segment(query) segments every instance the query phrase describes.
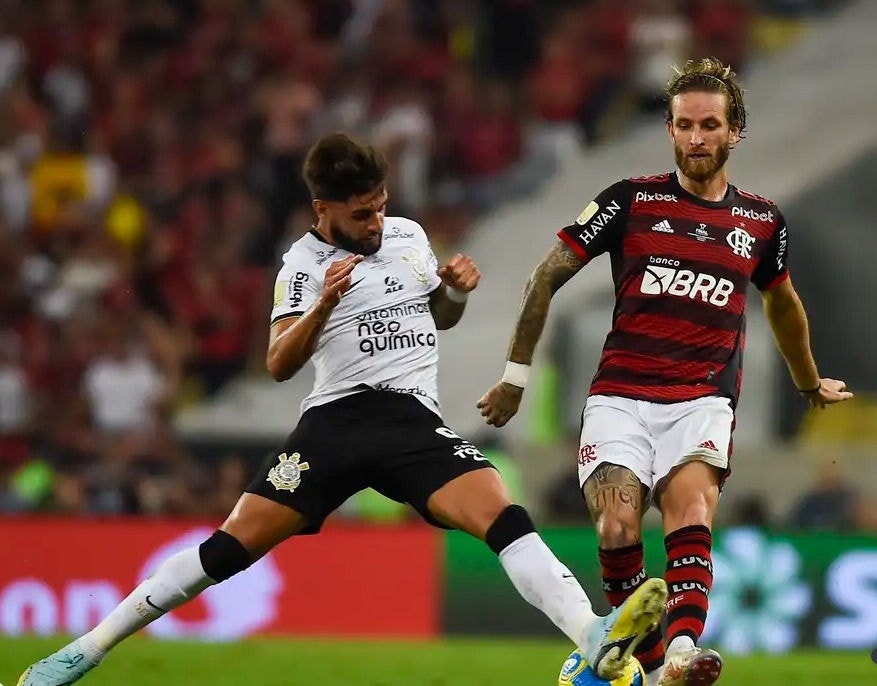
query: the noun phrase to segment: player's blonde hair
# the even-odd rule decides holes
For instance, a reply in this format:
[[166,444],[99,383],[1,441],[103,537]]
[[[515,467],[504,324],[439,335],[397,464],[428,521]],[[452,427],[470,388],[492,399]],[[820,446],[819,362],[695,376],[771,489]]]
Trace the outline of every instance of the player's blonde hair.
[[743,96],[743,91],[737,79],[737,75],[730,66],[713,57],[687,60],[682,69],[674,67],[674,74],[666,86],[667,109],[665,115],[666,121],[671,122],[673,117],[672,106],[674,96],[681,93],[696,91],[717,92],[723,93],[728,97],[727,115],[730,128],[736,128],[741,135],[746,126],[746,112]]

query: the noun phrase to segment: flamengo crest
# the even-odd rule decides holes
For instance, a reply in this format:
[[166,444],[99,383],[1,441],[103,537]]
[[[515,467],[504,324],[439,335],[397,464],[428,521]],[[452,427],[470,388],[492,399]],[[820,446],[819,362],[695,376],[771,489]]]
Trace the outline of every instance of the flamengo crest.
[[751,260],[751,249],[754,242],[755,238],[744,229],[740,227],[737,227],[727,235],[727,241],[735,254]]

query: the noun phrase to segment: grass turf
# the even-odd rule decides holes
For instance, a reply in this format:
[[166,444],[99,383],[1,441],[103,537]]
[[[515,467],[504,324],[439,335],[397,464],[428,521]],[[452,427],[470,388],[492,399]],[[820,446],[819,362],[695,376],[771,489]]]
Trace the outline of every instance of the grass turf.
[[[434,642],[380,642],[288,640],[253,640],[231,644],[163,643],[137,637],[116,648],[100,667],[82,681],[83,686],[167,686],[171,685],[242,686],[555,686],[558,671],[568,652],[568,645],[558,642],[511,640],[445,640]],[[866,653],[813,652],[773,656],[727,657],[720,686],[837,686],[877,684],[877,667]],[[0,682],[6,686],[15,686],[20,672],[29,664],[63,645],[64,639],[0,638]]]

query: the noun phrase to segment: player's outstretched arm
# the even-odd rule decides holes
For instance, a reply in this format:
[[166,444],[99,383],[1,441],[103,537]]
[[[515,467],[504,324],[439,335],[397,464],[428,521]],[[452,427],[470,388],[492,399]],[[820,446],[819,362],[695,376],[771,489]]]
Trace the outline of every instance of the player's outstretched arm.
[[563,242],[559,240],[532,273],[525,287],[522,303],[508,351],[506,369],[501,381],[488,390],[476,405],[487,423],[499,427],[505,425],[518,410],[535,350],[547,319],[551,299],[556,292],[586,264]]
[[364,258],[360,255],[354,255],[332,263],[326,272],[323,289],[318,299],[306,313],[299,317],[292,317],[275,322],[271,327],[266,362],[267,368],[272,377],[278,382],[287,380],[303,367],[313,354],[324,326],[343,295],[351,287],[351,274],[356,265]]
[[462,317],[469,293],[476,288],[480,278],[480,273],[474,261],[468,257],[458,253],[453,256],[446,264],[437,269],[437,274],[442,278],[442,285],[433,291],[430,295],[430,309],[437,328],[441,330],[449,329],[456,325]]
[[852,398],[853,394],[846,390],[846,385],[843,381],[820,377],[812,354],[807,317],[802,303],[789,278],[763,293],[764,310],[775,337],[777,346],[785,360],[795,385],[812,406],[820,408]]

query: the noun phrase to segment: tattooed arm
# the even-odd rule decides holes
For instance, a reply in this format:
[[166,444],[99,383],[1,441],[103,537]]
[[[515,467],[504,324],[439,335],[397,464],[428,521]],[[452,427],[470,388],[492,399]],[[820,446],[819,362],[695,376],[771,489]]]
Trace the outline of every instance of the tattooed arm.
[[[562,241],[558,241],[534,271],[526,284],[521,307],[510,345],[507,359],[511,362],[523,365],[531,365],[535,349],[544,327],[553,295],[586,264]],[[507,423],[517,411],[523,394],[523,388],[501,380],[476,403],[487,423],[500,427]]]
[[562,241],[558,241],[530,276],[524,290],[521,308],[509,348],[507,359],[520,364],[531,364],[535,349],[546,322],[551,299],[556,292],[584,266],[584,262]]

